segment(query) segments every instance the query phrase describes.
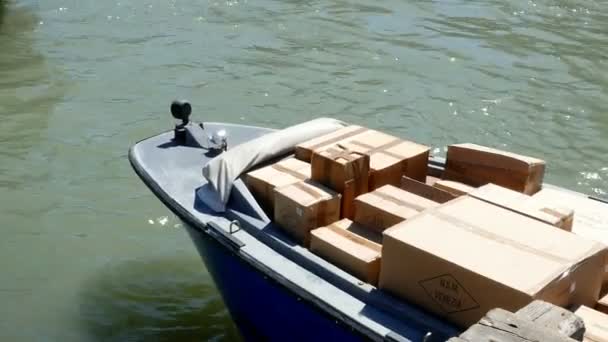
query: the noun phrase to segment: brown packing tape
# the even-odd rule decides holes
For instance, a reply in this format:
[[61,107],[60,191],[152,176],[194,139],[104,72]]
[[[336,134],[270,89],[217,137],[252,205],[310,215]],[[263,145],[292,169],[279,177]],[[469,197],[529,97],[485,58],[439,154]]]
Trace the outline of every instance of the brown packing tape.
[[[493,233],[490,231],[463,221],[455,217],[436,211],[431,214],[448,221],[449,221],[459,227],[478,235],[506,245],[511,246],[522,251],[528,252],[540,257],[563,264],[564,263],[568,264],[571,261],[560,257],[525,245],[518,242]],[[546,284],[553,284],[565,277],[569,276],[575,268],[573,264],[567,271],[563,272],[560,271],[550,275],[544,279],[539,283]],[[527,292],[537,292],[542,289],[534,287],[527,290]]]
[[322,201],[318,204],[317,209],[315,221],[315,227],[313,228],[317,228],[323,226],[325,222],[325,216],[327,213],[327,209],[328,201]]
[[357,157],[355,157],[351,154],[365,155],[363,153],[355,151],[353,151],[344,146],[340,144],[336,144],[335,147],[337,147],[341,149],[339,150],[333,147],[330,148],[326,151],[328,155],[326,156],[329,158],[335,160],[339,158],[342,158],[348,161],[351,161],[357,159]]
[[[341,158],[351,162],[360,158],[364,158],[363,164],[366,166],[364,172],[369,172],[369,154],[359,152],[351,150],[339,144],[335,145],[342,150],[333,147],[328,149],[325,153],[317,153],[313,154],[313,158],[324,158],[334,160]],[[357,189],[351,189],[354,191],[353,195],[355,196],[367,192],[366,183],[356,182]],[[353,167],[352,170],[354,174],[352,179],[345,180],[345,182],[351,181],[357,179],[362,179],[369,175],[363,174],[359,174],[361,170],[357,167]],[[323,169],[324,175],[331,175],[331,163],[325,161]],[[353,156],[353,154],[360,155],[357,157]],[[346,183],[344,188],[347,188]]]
[[[367,183],[355,182],[355,180],[362,179],[369,176],[367,175],[358,173],[361,171],[358,167],[354,167],[353,170],[354,174],[352,179],[346,180],[347,184],[349,181],[357,187],[352,190],[352,186],[350,187],[353,192],[352,199],[356,196],[365,192],[367,192]],[[355,160],[362,157],[365,169],[363,172],[369,173],[369,167],[370,163],[369,158],[369,154],[349,150],[342,145],[338,145],[344,152],[349,153],[350,161]],[[358,154],[359,156],[358,158],[351,155],[354,154]],[[349,186],[345,186],[346,189]]]
[[[344,159],[349,162],[350,162],[356,159],[356,157],[352,156],[354,152],[338,144],[337,147],[341,148],[341,150],[334,148],[330,148],[326,151],[328,155],[319,154],[320,157],[332,160],[335,160],[340,158]],[[324,166],[323,171],[325,175],[329,176],[331,173],[331,166],[332,166],[330,162],[323,162]],[[315,156],[315,154],[312,155]]]
[[425,207],[403,201],[395,197],[385,193],[381,192],[377,190],[373,192],[368,193],[370,194],[380,198],[394,203],[400,206],[404,206],[413,209],[417,211],[423,211],[428,208]]
[[431,214],[453,224],[458,227],[482,237],[510,246],[525,252],[531,253],[537,256],[560,263],[568,263],[571,261],[560,256],[545,252],[526,245],[519,242],[494,233],[487,229],[472,224],[454,216],[443,213],[437,210],[432,210]]
[[357,129],[346,133],[342,135],[335,137],[308,147],[311,151],[313,151],[325,146],[335,143],[348,138],[352,137],[369,130],[370,129],[363,127],[361,127]]
[[[487,203],[494,205],[507,210],[516,212],[518,214],[540,222],[547,223],[547,222],[536,216],[526,213],[522,211],[514,211],[511,207],[494,202],[477,196],[473,193],[467,193],[468,196]],[[561,214],[548,208],[543,208],[541,211],[556,217],[561,217]],[[566,218],[565,217],[559,222],[563,222]],[[552,211],[550,212],[544,210],[546,210]]]
[[356,184],[353,179],[352,179],[345,182],[341,200],[341,218],[347,218],[352,219],[354,215],[354,204],[353,202],[359,190],[360,189],[355,189]]
[[294,183],[294,186],[310,195],[316,199],[322,198],[323,196],[323,194],[317,191],[301,182],[297,182],[299,183]]
[[290,169],[286,167],[279,164],[273,164],[272,167],[273,168],[278,171],[289,174],[290,175],[296,178],[303,180],[307,178],[307,176],[292,169]]
[[389,142],[376,147],[369,145],[359,141],[354,140],[348,142],[350,143],[368,149],[365,153],[369,155],[376,153],[381,153],[393,157],[397,159],[403,159],[403,156],[392,152],[385,151],[390,148],[398,145],[404,141],[398,138],[395,138]]

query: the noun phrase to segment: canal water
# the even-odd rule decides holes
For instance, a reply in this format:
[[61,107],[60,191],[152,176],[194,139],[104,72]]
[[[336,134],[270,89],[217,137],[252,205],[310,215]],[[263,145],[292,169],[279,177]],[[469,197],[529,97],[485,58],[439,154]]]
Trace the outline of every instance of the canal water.
[[608,185],[608,2],[584,0],[451,0],[445,1],[349,0],[312,1],[240,0],[0,0],[0,289],[0,341],[164,341],[235,340],[239,337],[218,293],[178,221],[159,203],[135,176],[125,157],[130,144],[172,126],[167,107],[176,96],[192,101],[194,119],[280,127],[316,117],[329,116],[364,125],[433,146],[433,154],[444,155],[447,143],[474,142],[540,157],[548,162],[546,180],[596,196],[606,196]]

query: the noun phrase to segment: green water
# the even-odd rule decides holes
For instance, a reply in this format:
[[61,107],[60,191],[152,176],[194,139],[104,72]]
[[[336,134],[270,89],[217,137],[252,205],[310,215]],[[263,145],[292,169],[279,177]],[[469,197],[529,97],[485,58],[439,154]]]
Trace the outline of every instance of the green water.
[[63,0],[0,0],[0,287],[0,341],[234,340],[237,332],[199,258],[177,220],[149,192],[135,176],[126,159],[127,148],[137,140],[171,127],[167,106],[175,96],[191,99],[196,120],[217,120],[278,127],[320,116],[331,116],[383,130],[433,146],[435,154],[443,154],[448,143],[470,141],[538,156],[548,161],[547,181],[594,195],[606,196],[608,185],[608,2],[587,0],[489,1],[470,0],[426,1],[364,0],[338,1]]

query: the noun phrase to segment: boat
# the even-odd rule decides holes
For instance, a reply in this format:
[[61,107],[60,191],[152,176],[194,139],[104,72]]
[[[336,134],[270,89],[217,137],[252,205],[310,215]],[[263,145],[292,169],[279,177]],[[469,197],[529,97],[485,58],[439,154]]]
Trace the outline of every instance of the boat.
[[[240,177],[245,172],[289,156],[298,143],[343,127],[346,123],[328,118],[319,118],[282,129],[276,129],[221,122],[194,122],[190,120],[192,106],[183,100],[171,104],[171,113],[178,122],[174,128],[137,142],[129,150],[129,160],[134,171],[155,196],[183,222],[186,230],[217,287],[244,340],[285,341],[337,340],[344,341],[444,341],[460,333],[461,329],[407,302],[400,300],[353,276],[297,244],[267,217]],[[444,159],[432,157],[429,161],[429,173],[442,171]]]

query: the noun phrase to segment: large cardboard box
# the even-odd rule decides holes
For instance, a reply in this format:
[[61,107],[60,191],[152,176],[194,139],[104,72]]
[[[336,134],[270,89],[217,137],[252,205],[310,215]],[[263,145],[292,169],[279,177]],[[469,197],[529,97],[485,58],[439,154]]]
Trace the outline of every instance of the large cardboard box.
[[381,255],[381,245],[352,232],[350,229],[344,229],[353,224],[349,219],[345,219],[328,226],[316,229],[311,232],[311,237],[310,250],[314,253],[318,255],[362,280],[375,286],[377,282],[380,267]]
[[546,203],[541,200],[534,199],[530,196],[490,183],[474,190],[469,193],[470,196],[494,204],[559,228],[567,231],[571,231],[573,222],[574,211],[571,209]]
[[604,245],[580,237],[502,208],[467,196],[463,196],[420,214],[384,231],[382,258],[379,287],[399,297],[414,303],[464,328],[476,322],[488,311],[496,307],[514,312],[537,298],[561,306],[572,304],[596,305],[601,285],[601,270],[607,250]]
[[328,225],[339,220],[341,195],[315,182],[308,180],[299,182],[279,188],[275,188],[274,217],[274,221],[280,226],[299,243],[307,247],[309,246],[311,230],[319,227]]
[[376,231],[381,232],[390,227],[402,221],[410,218],[420,213],[421,211],[438,206],[438,203],[412,193],[390,185],[386,185],[368,193],[358,196],[355,200],[355,216],[354,221]]
[[323,151],[313,152],[311,163],[311,179],[320,183],[340,193],[342,197],[341,217],[344,217],[352,219],[354,215],[354,206],[353,202],[356,196],[366,193],[368,191],[369,171],[370,160],[368,155],[335,146]]
[[444,179],[459,181],[470,185],[477,186],[493,183],[517,191],[528,194],[533,194],[540,190],[543,182],[545,167],[545,162],[539,159],[478,145],[467,143],[465,144],[457,144],[448,146],[445,170],[443,175]]
[[[567,190],[551,187],[544,187],[542,190],[532,196],[532,200],[548,205],[558,206],[570,208],[574,210],[574,217],[571,231],[577,235],[603,243],[604,245],[608,245],[608,203],[586,197],[585,195]],[[604,286],[608,287],[608,258],[604,274]]]
[[475,189],[475,188],[471,186],[457,181],[445,180],[441,179],[434,182],[433,187],[443,190],[452,194],[455,196],[461,196],[467,194]]
[[407,191],[438,203],[443,203],[458,197],[444,190],[435,187],[432,185],[439,180],[433,177],[431,184],[428,181],[428,175],[427,178],[427,182],[425,183],[416,180],[408,177],[403,175],[401,183],[401,188]]
[[311,177],[311,166],[307,163],[292,157],[291,157],[252,171],[246,174],[245,178],[245,182],[248,188],[260,205],[269,216],[273,218],[274,204],[274,189],[280,187],[288,185],[307,179]]
[[586,306],[581,306],[575,310],[574,314],[581,318],[584,322],[585,326],[585,331],[583,339],[584,342],[608,342],[608,315],[605,314],[592,309]]
[[367,154],[370,156],[370,170],[369,189],[373,190],[387,184],[399,186],[402,174],[424,182],[427,170],[430,147],[402,139],[377,131],[358,126],[352,125],[326,135],[308,141],[296,146],[295,156],[304,161],[310,161],[313,151],[322,151],[339,144],[349,150]]

